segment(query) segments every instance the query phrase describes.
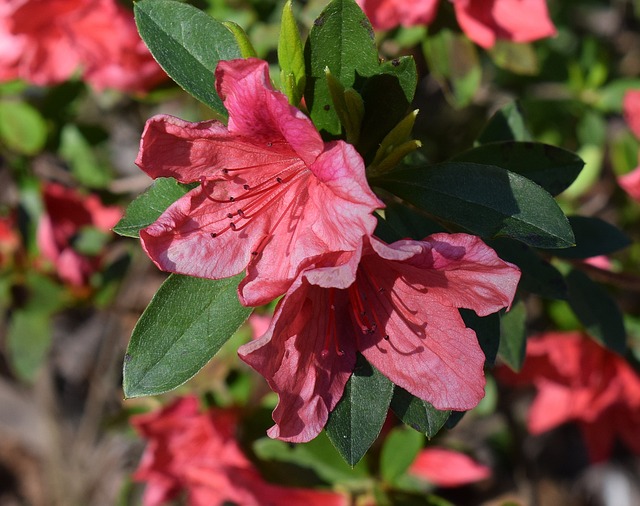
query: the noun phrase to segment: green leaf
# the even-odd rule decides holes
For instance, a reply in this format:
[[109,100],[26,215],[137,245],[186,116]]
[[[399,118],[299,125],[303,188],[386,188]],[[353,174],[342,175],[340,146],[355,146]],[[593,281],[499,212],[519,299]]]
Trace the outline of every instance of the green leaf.
[[293,12],[292,7],[291,0],[287,0],[283,8],[280,35],[278,42],[278,60],[283,78],[283,84],[290,81],[290,86],[285,86],[285,91],[291,104],[295,106],[299,104],[304,92],[306,82],[305,65],[303,47],[298,28]]
[[443,220],[454,224],[472,233],[488,238],[496,236],[508,236],[530,245],[542,248],[559,248],[573,246],[574,239],[569,222],[551,196],[537,185],[524,177],[499,167],[469,163],[455,162],[421,168],[411,168],[394,171],[371,181],[374,185],[379,186],[426,212]]
[[583,259],[601,255],[607,255],[627,247],[631,245],[631,240],[621,231],[616,227],[599,218],[579,216],[570,216],[568,218],[574,232],[576,242],[576,246],[570,248],[548,251],[561,258],[579,259]]
[[504,141],[481,145],[454,157],[452,161],[477,163],[498,166],[521,175],[535,182],[552,195],[558,195],[572,184],[576,180],[585,163],[575,154],[567,150],[549,145],[530,142]]
[[79,253],[90,256],[96,256],[102,252],[112,236],[109,232],[105,232],[94,227],[87,226],[81,228],[78,233],[73,239],[72,244],[73,249]]
[[626,334],[622,314],[615,301],[603,287],[593,281],[585,274],[577,270],[572,270],[566,278],[569,290],[569,304],[589,335],[606,347],[620,354],[624,354],[626,350]]
[[68,124],[63,127],[61,134],[59,153],[62,158],[70,165],[71,171],[78,182],[85,186],[93,188],[103,188],[108,185],[112,178],[111,172],[109,167],[98,155],[99,152],[96,147],[91,145],[81,130],[75,124]]
[[222,24],[228,29],[229,29],[234,36],[240,50],[242,58],[246,58],[257,57],[256,51],[246,33],[241,26],[236,23],[232,21],[223,21]]
[[372,28],[367,18],[354,0],[333,0],[314,22],[308,37],[305,48],[306,73],[307,77],[305,100],[312,119],[318,130],[325,130],[328,134],[339,135],[341,130],[340,121],[332,106],[331,96],[325,76],[325,68],[329,68],[333,76],[337,78],[345,88],[360,89],[356,82],[359,77],[375,75],[378,71],[379,61]]
[[393,392],[393,385],[390,381],[367,362],[362,356],[358,355],[356,366],[353,373],[346,386],[343,397],[331,414],[325,429],[329,438],[343,458],[352,466],[358,463],[378,436],[385,420]]
[[251,313],[252,309],[239,305],[236,290],[242,275],[220,280],[201,279],[173,274],[162,285],[142,315],[133,331],[125,357],[123,386],[126,398],[159,394],[174,389],[195,375],[219,350]]
[[423,51],[433,76],[441,85],[448,101],[455,107],[464,107],[470,104],[481,83],[482,73],[477,51],[474,44],[464,35],[448,29],[442,29],[434,33],[429,34],[423,44]]
[[232,32],[223,25],[195,7],[171,0],[140,0],[134,4],[135,19],[141,36],[154,57],[171,78],[186,91],[221,115],[226,116],[226,111],[215,90],[214,81],[214,72],[219,61],[241,58],[242,53]]
[[20,101],[3,101],[0,101],[0,141],[10,149],[25,155],[34,155],[43,149],[47,136],[47,126],[39,111],[27,103]]
[[23,380],[30,382],[34,380],[37,373],[45,359],[49,349],[51,340],[51,314],[45,311],[31,310],[18,310],[13,313],[7,335],[7,351],[15,373]]
[[179,183],[174,178],[158,178],[153,183],[146,191],[135,199],[127,208],[124,216],[113,229],[115,233],[123,236],[137,238],[139,237],[139,231],[155,222],[158,218],[170,205],[189,191],[189,187]]
[[400,387],[395,386],[393,397],[391,401],[391,408],[396,415],[406,424],[414,429],[430,438],[434,437],[444,425],[450,415],[451,411],[446,411],[438,410],[429,403],[414,396]]
[[498,353],[501,359],[513,370],[517,372],[521,369],[525,358],[526,350],[526,315],[527,317],[526,308],[523,302],[519,302],[512,307],[510,311],[502,315],[500,320],[501,332],[500,344]]
[[531,141],[532,137],[525,124],[523,116],[519,106],[515,101],[506,105],[494,114],[478,138],[478,144],[484,144],[502,141]]
[[466,326],[474,330],[479,343],[485,356],[487,365],[493,365],[497,356],[500,339],[500,318],[498,312],[484,317],[479,317],[474,311],[467,309],[458,309],[464,321]]
[[519,288],[548,299],[566,299],[568,295],[564,277],[552,264],[542,258],[538,252],[523,243],[506,238],[498,238],[487,243],[496,250],[500,258],[515,264],[521,269],[521,278],[519,284]]
[[422,448],[424,441],[424,435],[409,428],[405,427],[397,427],[392,430],[386,438],[381,451],[380,460],[380,472],[383,480],[392,485],[400,476],[404,474],[413,462]]
[[535,75],[539,73],[540,67],[537,55],[532,45],[513,42],[499,39],[492,48],[488,49],[488,54],[496,65],[511,72],[522,75]]

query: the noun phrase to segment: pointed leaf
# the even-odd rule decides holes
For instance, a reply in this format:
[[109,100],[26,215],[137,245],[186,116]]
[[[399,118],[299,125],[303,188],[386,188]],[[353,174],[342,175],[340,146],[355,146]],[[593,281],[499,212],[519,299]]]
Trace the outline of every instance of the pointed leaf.
[[559,248],[573,246],[574,239],[569,222],[551,196],[539,186],[522,176],[495,166],[458,162],[425,167],[398,170],[371,181],[379,186],[432,215],[463,228],[470,232],[487,238],[495,236],[508,236],[530,245],[542,248]]
[[593,281],[585,274],[574,269],[567,277],[567,282],[569,290],[569,304],[589,335],[606,347],[620,354],[624,354],[626,350],[626,334],[622,314],[615,301],[603,287]]
[[114,232],[122,236],[137,238],[139,237],[139,231],[155,222],[158,218],[170,205],[189,191],[189,187],[179,183],[174,178],[158,178],[153,183],[146,191],[129,204],[127,208],[124,216],[113,229]]
[[304,92],[306,79],[305,72],[305,64],[303,51],[303,47],[298,28],[292,9],[291,0],[287,0],[283,8],[281,23],[280,34],[277,51],[279,65],[284,76],[291,76],[292,84],[292,90],[286,90],[290,103],[295,106],[299,104]]
[[424,434],[429,438],[434,437],[444,425],[450,415],[451,411],[442,411],[435,408],[429,403],[414,396],[400,387],[395,386],[393,397],[391,403],[391,408],[394,412],[403,422],[419,432]]
[[216,92],[214,84],[214,72],[220,60],[228,60],[242,57],[242,53],[232,32],[223,25],[195,7],[172,0],[140,0],[134,4],[135,19],[141,36],[154,57],[171,78],[189,93],[221,115],[226,117],[226,110]]
[[498,353],[501,359],[513,370],[517,372],[521,369],[524,361],[526,350],[526,308],[523,302],[519,302],[512,307],[510,311],[502,315],[500,320],[501,332],[500,344]]
[[535,182],[552,195],[558,195],[572,184],[576,179],[584,166],[584,161],[577,155],[567,150],[542,143],[507,141],[503,141],[482,145],[454,157],[452,161],[477,163],[498,166],[521,175]]
[[346,385],[343,397],[330,416],[325,429],[329,438],[343,458],[352,466],[358,463],[378,436],[385,420],[393,392],[393,384],[384,376],[359,355],[353,374]]
[[172,274],[158,291],[134,328],[124,361],[124,393],[127,398],[149,395],[156,395],[174,389],[195,375],[217,352],[247,318],[253,309],[240,306],[237,296],[237,287],[242,275],[220,280],[201,279]]
[[305,100],[312,119],[317,128],[334,135],[340,135],[340,122],[332,106],[331,97],[325,76],[325,67],[329,69],[345,88],[360,88],[355,85],[357,76],[370,76],[376,73],[379,67],[378,54],[371,25],[366,17],[354,0],[333,0],[314,22],[308,37],[305,49],[306,72],[307,78]]
[[459,309],[466,326],[474,330],[479,343],[486,358],[486,364],[493,365],[497,356],[500,339],[500,318],[498,312],[484,317],[479,317],[474,311],[466,309]]
[[569,216],[569,221],[575,234],[576,246],[570,248],[548,251],[561,258],[570,258],[583,259],[601,255],[607,255],[627,247],[631,245],[631,241],[621,230],[599,218],[579,216]]

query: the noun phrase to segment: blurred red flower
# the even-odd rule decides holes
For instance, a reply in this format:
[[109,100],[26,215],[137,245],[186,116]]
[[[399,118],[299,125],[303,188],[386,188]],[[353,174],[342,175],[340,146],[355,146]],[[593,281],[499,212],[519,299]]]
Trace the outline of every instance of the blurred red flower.
[[153,59],[137,33],[132,13],[113,0],[3,0],[0,10],[0,81],[20,78],[38,85],[49,85],[58,83],[70,78],[79,69],[84,79],[97,89],[112,88],[127,92],[143,92],[165,79],[166,75]]
[[[640,139],[640,90],[631,90],[626,93],[623,100],[623,111],[625,119],[630,128],[637,138]],[[618,178],[619,185],[635,200],[640,201],[640,166],[632,171]]]
[[15,220],[10,216],[5,217],[0,217],[0,267],[3,267],[20,247],[20,238],[15,227]]
[[88,227],[94,228],[107,233],[118,221],[123,213],[119,207],[104,206],[96,195],[85,196],[70,188],[65,187],[56,183],[49,183],[43,189],[44,212],[38,225],[37,236],[37,241],[41,254],[55,265],[58,274],[61,279],[75,286],[81,286],[86,284],[90,275],[100,267],[101,260],[100,255],[89,256],[80,253],[74,249],[74,240]]
[[[469,38],[482,47],[489,48],[499,39],[521,43],[530,42],[555,35],[556,29],[549,17],[545,0],[452,0],[458,23]],[[431,24],[436,15],[439,0],[356,0],[367,15],[376,29],[388,30],[401,25],[406,27]]]
[[344,495],[325,491],[284,487],[266,482],[242,452],[234,436],[237,422],[235,413],[231,410],[211,409],[204,413],[199,410],[197,397],[189,396],[177,400],[163,409],[152,413],[132,417],[131,423],[148,443],[133,479],[147,483],[143,500],[144,506],[158,506],[178,496],[181,492],[186,491],[189,506],[220,506],[229,502],[244,506],[347,506],[348,502]]
[[491,476],[490,468],[478,463],[468,456],[462,453],[438,447],[429,447],[420,452],[408,470],[409,474],[423,479],[439,487],[457,487],[481,481]]
[[514,385],[534,385],[538,391],[528,414],[528,429],[533,434],[539,434],[565,423],[575,421],[580,425],[592,462],[597,462],[609,459],[616,439],[622,441],[635,453],[640,454],[640,377],[622,357],[604,348],[579,332],[552,332],[527,340],[527,354],[524,366],[518,375],[504,367],[496,371],[499,379]]

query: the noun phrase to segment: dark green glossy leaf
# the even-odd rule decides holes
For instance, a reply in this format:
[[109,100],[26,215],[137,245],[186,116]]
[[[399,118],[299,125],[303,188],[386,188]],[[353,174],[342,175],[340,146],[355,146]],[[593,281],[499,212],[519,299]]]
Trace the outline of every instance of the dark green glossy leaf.
[[371,181],[374,185],[379,186],[426,212],[475,234],[488,238],[496,236],[508,236],[530,245],[542,248],[559,248],[573,246],[574,239],[569,222],[551,196],[537,185],[524,177],[496,166],[458,162],[425,167],[398,170]]
[[416,240],[421,240],[434,233],[443,232],[447,232],[444,228],[432,220],[425,214],[413,208],[407,206],[401,203],[392,201],[387,203],[387,207],[384,210],[384,219],[379,218],[378,225],[375,234],[379,237],[388,242],[393,242],[399,240],[408,238]]
[[367,362],[362,356],[358,354],[358,359],[354,371],[345,388],[343,397],[331,414],[325,429],[329,438],[340,454],[353,467],[363,456],[378,436],[386,417],[393,392],[393,384],[384,376]]
[[539,185],[552,195],[558,195],[573,183],[584,166],[584,162],[575,154],[561,148],[539,143],[511,141],[504,141],[486,144],[472,149],[455,157],[452,161],[469,162],[498,166],[526,177]]
[[328,67],[333,76],[339,80],[345,88],[361,88],[356,82],[358,77],[375,75],[378,71],[379,61],[372,28],[367,18],[354,0],[333,0],[316,19],[308,37],[305,49],[306,72],[307,78],[305,100],[312,119],[318,129],[334,135],[340,135],[341,126],[337,115],[333,109],[331,96],[325,76],[325,68]]
[[569,290],[569,303],[572,309],[589,334],[600,343],[617,353],[624,354],[626,350],[626,334],[623,321],[623,316],[615,301],[603,287],[593,281],[585,274],[580,271],[574,270],[567,276],[567,283]]
[[380,460],[380,473],[384,481],[388,483],[394,483],[400,476],[404,474],[415,459],[422,448],[424,441],[424,436],[418,432],[403,426],[394,428],[387,436],[381,451]]
[[153,183],[146,191],[129,204],[126,210],[125,215],[114,228],[114,232],[120,235],[128,237],[138,238],[140,230],[152,224],[170,205],[189,191],[189,187],[179,183],[174,178],[158,178]]
[[171,78],[184,89],[196,98],[224,117],[227,113],[215,90],[214,81],[214,72],[219,61],[241,58],[242,54],[234,36],[229,29],[200,10],[190,5],[170,0],[140,0],[134,4],[135,17],[139,32],[154,57]]
[[474,311],[466,309],[459,309],[466,326],[474,330],[479,343],[486,357],[486,364],[493,365],[497,356],[500,339],[500,318],[498,312],[484,317],[479,317]]
[[560,272],[552,265],[541,257],[534,249],[520,242],[505,238],[499,238],[489,242],[490,246],[496,250],[500,258],[515,264],[521,269],[521,278],[519,284],[519,288],[548,299],[567,299],[567,289],[564,278]]
[[501,141],[531,141],[532,137],[525,124],[523,116],[518,103],[512,102],[501,108],[490,120],[478,138],[478,144],[484,144]]
[[527,335],[526,330],[526,308],[523,302],[519,302],[512,307],[510,311],[502,315],[500,323],[501,329],[501,336],[499,349],[498,353],[500,357],[512,370],[516,371],[520,370],[524,361],[526,350],[526,339]]
[[391,401],[391,408],[394,412],[403,422],[419,432],[424,434],[429,438],[434,437],[444,425],[451,412],[438,410],[429,403],[414,396],[400,387],[395,386],[393,397]]
[[616,227],[599,218],[579,216],[571,216],[568,218],[574,232],[576,242],[576,246],[570,248],[548,251],[556,256],[563,258],[579,259],[583,259],[601,255],[607,255],[631,245],[631,240],[621,231]]
[[189,277],[173,274],[162,285],[142,315],[134,329],[125,357],[123,386],[126,398],[159,394],[173,389],[190,379],[209,361],[247,318],[253,309],[239,305],[236,290],[242,275],[220,280],[212,280]]

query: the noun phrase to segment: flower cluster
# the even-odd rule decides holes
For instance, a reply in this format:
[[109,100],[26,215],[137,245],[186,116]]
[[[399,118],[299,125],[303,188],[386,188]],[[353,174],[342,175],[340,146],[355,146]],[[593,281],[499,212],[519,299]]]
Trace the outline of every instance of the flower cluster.
[[53,263],[60,278],[71,285],[76,286],[86,285],[91,274],[97,271],[101,263],[100,254],[86,255],[74,248],[74,243],[82,232],[92,228],[104,233],[109,232],[122,216],[122,210],[117,206],[104,206],[96,195],[83,196],[74,190],[55,183],[48,183],[43,190],[44,213],[39,222],[37,233],[37,243],[43,257]]
[[[466,35],[477,44],[485,48],[490,48],[500,39],[521,43],[530,42],[555,35],[556,29],[549,17],[545,0],[453,0],[453,5],[457,21]],[[356,0],[367,15],[375,29],[389,30],[401,25],[406,27],[431,24],[435,19],[438,7],[438,0]]]
[[216,506],[230,503],[248,506],[290,505],[295,506],[347,506],[347,497],[327,491],[310,490],[280,486],[266,482],[242,451],[235,437],[237,418],[233,411],[218,409],[200,412],[197,397],[190,396],[181,398],[159,411],[132,417],[131,423],[148,443],[140,464],[134,476],[134,480],[147,482],[143,502],[144,506],[157,506],[177,497],[182,491],[186,491],[190,506]]
[[[631,130],[638,139],[640,139],[640,90],[633,90],[626,93],[623,100],[623,110],[625,119]],[[635,200],[640,201],[640,165],[636,169],[623,176],[618,179],[620,186]]]
[[440,409],[471,410],[484,395],[483,356],[474,332],[466,327],[457,308],[474,309],[481,317],[510,306],[520,275],[518,268],[503,261],[477,237],[464,234],[437,234],[420,241],[404,240],[388,245],[372,235],[377,222],[373,211],[384,206],[367,185],[363,160],[352,146],[342,141],[324,142],[310,120],[271,87],[266,61],[250,59],[220,62],[216,72],[216,87],[229,113],[228,127],[214,120],[195,124],[162,115],[149,120],[143,134],[137,164],[152,177],[173,177],[184,183],[200,183],[168,208],[155,223],[140,232],[143,248],[162,270],[215,279],[231,276],[246,270],[246,278],[238,285],[241,303],[258,306],[284,294],[265,335],[239,349],[240,357],[263,375],[280,398],[270,436],[298,443],[312,439],[322,430],[343,393],[359,353],[396,384]]
[[0,6],[0,82],[19,78],[38,85],[49,85],[61,82],[71,77],[80,68],[82,72],[82,78],[97,89],[112,88],[127,92],[144,92],[167,77],[151,56],[137,33],[132,13],[128,11],[115,0],[4,0]]
[[528,414],[528,428],[531,433],[538,434],[571,421],[579,422],[592,461],[597,462],[609,459],[617,437],[636,453],[640,454],[640,377],[623,358],[602,347],[586,336],[578,332],[550,332],[527,341],[527,354],[523,369],[517,375],[505,368],[499,371],[499,378],[513,385],[534,385],[538,392]]

